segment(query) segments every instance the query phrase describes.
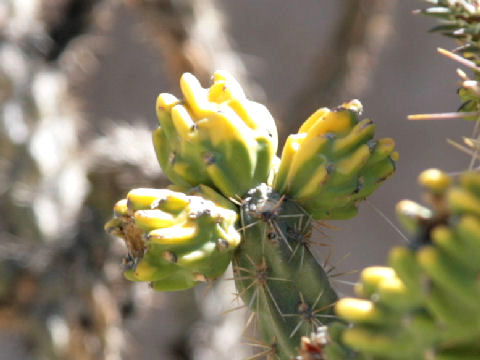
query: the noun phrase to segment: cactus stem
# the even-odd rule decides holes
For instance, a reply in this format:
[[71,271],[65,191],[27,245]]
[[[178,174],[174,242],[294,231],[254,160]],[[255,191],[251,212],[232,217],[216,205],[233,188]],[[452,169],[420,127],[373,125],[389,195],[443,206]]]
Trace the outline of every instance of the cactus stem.
[[[238,291],[237,296],[242,298],[250,310],[256,313],[258,332],[263,341],[269,343],[273,335],[277,337],[275,358],[290,359],[298,347],[300,336],[313,330],[324,322],[322,312],[332,314],[331,310],[321,311],[332,307],[337,298],[332,288],[327,285],[327,276],[310,252],[310,245],[314,244],[310,239],[313,223],[312,217],[293,200],[276,192],[265,184],[261,184],[246,195],[241,210],[241,218],[244,237],[240,247],[234,256],[234,275]],[[320,271],[321,277],[313,276],[316,270]],[[247,226],[254,222],[256,226]],[[263,270],[263,274],[258,274],[259,270]]]

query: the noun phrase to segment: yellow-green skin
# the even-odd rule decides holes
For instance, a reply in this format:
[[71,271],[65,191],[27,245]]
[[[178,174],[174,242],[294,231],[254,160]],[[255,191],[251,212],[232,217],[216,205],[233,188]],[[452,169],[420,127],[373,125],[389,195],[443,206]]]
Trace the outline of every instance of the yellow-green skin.
[[267,109],[262,105],[247,99],[241,87],[230,74],[218,70],[213,77],[213,85],[205,90],[193,75],[185,73],[179,82],[185,100],[179,100],[172,95],[163,93],[157,97],[156,111],[160,126],[153,133],[153,141],[159,163],[165,173],[173,183],[187,187],[203,184],[215,187],[228,198],[239,198],[249,190],[267,179],[277,147],[277,130],[273,119]]
[[336,330],[332,342],[327,348],[328,360],[360,359],[385,360],[391,359],[446,360],[467,360],[480,359],[480,205],[480,173],[463,173],[454,185],[450,177],[436,169],[430,169],[421,174],[420,181],[427,191],[427,198],[433,206],[433,211],[408,201],[401,202],[397,207],[401,220],[411,232],[413,240],[409,247],[396,247],[390,254],[390,267],[373,267],[365,269],[356,288],[357,298],[343,299],[337,303],[336,311],[339,316],[352,323],[353,327]]
[[284,147],[278,172],[273,185],[277,192],[287,194],[297,202],[316,219],[344,219],[353,217],[357,212],[357,204],[368,196],[385,180],[393,174],[398,155],[394,150],[394,140],[389,138],[373,140],[375,126],[371,120],[367,119],[360,121],[358,117],[362,110],[362,106],[358,100],[353,100],[335,109],[321,108],[311,115],[300,128],[297,134],[290,135]]
[[187,289],[201,282],[215,279],[223,274],[231,260],[234,250],[240,242],[240,235],[234,227],[238,217],[234,206],[212,189],[202,186],[191,191],[197,195],[190,195],[166,189],[134,189],[129,192],[126,199],[119,201],[115,207],[116,217],[106,225],[107,230],[123,238],[129,249],[129,258],[125,275],[130,281],[148,281],[155,290],[164,291],[171,291]]

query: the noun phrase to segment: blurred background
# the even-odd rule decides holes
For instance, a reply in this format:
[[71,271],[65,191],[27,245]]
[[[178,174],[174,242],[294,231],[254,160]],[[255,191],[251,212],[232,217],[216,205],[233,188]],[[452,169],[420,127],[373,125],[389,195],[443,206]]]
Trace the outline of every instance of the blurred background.
[[[244,359],[256,353],[241,340],[246,314],[243,310],[220,314],[234,307],[232,281],[221,280],[209,292],[203,287],[180,293],[153,293],[146,284],[132,284],[123,279],[121,262],[127,248],[103,232],[103,225],[112,214],[112,205],[134,187],[161,187],[168,184],[155,160],[149,133],[155,128],[154,101],[160,91],[179,95],[178,78],[185,70],[195,73],[206,87],[215,68],[230,70],[245,87],[250,98],[268,105],[278,124],[281,143],[318,107],[332,107],[352,98],[361,99],[365,115],[377,123],[377,137],[395,137],[400,155],[397,172],[362,207],[354,220],[330,223],[338,228],[313,235],[332,246],[315,250],[321,262],[327,260],[343,280],[354,281],[358,275],[352,272],[368,265],[384,263],[388,249],[404,240],[379,213],[394,221],[394,203],[403,198],[420,199],[415,177],[426,167],[439,167],[448,171],[463,170],[470,159],[446,144],[447,137],[456,140],[472,132],[472,125],[460,120],[406,121],[407,114],[456,111],[456,64],[436,53],[436,47],[454,48],[454,42],[426,33],[435,22],[411,12],[424,4],[416,0],[241,0],[0,0],[0,359]],[[339,293],[350,294],[351,286],[338,282]]]

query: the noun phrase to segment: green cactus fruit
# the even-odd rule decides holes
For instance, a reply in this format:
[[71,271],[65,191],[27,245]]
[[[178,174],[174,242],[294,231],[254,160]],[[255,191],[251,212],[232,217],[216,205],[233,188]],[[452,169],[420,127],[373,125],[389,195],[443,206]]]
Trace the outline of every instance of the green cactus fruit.
[[336,314],[352,324],[340,330],[340,335],[328,345],[325,352],[329,360],[343,360],[348,358],[373,360],[414,359],[424,360],[433,359],[480,359],[480,346],[478,342],[480,335],[480,292],[480,174],[471,172],[460,175],[456,182],[440,170],[430,169],[421,174],[419,180],[426,191],[426,199],[432,204],[432,211],[412,202],[402,201],[397,209],[403,222],[412,234],[412,241],[408,247],[397,247],[390,254],[390,267],[371,267],[363,271],[360,282],[355,289],[359,298],[348,298],[340,300],[336,306]]
[[269,353],[273,358],[292,359],[297,352],[301,336],[308,335],[320,325],[330,322],[333,317],[333,305],[338,297],[332,288],[325,272],[310,252],[312,224],[312,217],[295,202],[281,195],[264,183],[248,192],[241,207],[242,242],[235,252],[233,260],[233,267],[238,294],[256,316],[260,340],[270,348]]
[[172,95],[164,93],[158,95],[156,109],[160,126],[153,133],[153,141],[158,160],[164,172],[174,184],[190,187],[202,184],[212,186],[220,191],[228,198],[237,198],[242,196],[250,189],[267,180],[272,164],[272,160],[277,150],[277,130],[273,119],[268,110],[262,105],[247,99],[241,87],[231,75],[223,71],[218,71],[214,74],[212,87],[206,89],[202,88],[199,82],[192,74],[186,73],[181,77],[180,86],[185,100],[179,100]]
[[359,121],[358,117],[363,109],[359,100],[353,100],[335,109],[321,108],[311,115],[300,128],[297,134],[290,135],[284,147],[277,175],[274,181],[274,187],[277,192],[287,194],[297,202],[316,219],[345,219],[354,216],[357,211],[357,203],[369,195],[386,179],[393,173],[398,155],[394,150],[394,140],[389,138],[373,140],[375,126],[370,119]]
[[231,260],[234,250],[240,243],[240,235],[235,228],[237,217],[234,205],[212,189],[203,185],[199,188],[190,190],[191,195],[167,189],[134,189],[129,192],[126,199],[120,200],[114,207],[115,217],[105,225],[107,231],[122,238],[127,245],[129,254],[126,259],[127,269],[124,276],[133,281],[148,281],[156,291],[171,291],[187,289],[201,282],[215,279],[223,274]]

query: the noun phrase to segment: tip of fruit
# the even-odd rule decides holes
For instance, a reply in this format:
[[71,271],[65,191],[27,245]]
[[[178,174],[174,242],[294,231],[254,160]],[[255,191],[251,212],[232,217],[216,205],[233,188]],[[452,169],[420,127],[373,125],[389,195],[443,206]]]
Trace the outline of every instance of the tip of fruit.
[[363,111],[363,106],[359,100],[358,99],[355,99],[351,100],[342,104],[341,107],[346,109],[351,110],[359,114],[361,114]]
[[420,185],[435,193],[441,193],[449,187],[451,183],[451,178],[445,173],[438,169],[427,169],[421,173],[418,179]]

